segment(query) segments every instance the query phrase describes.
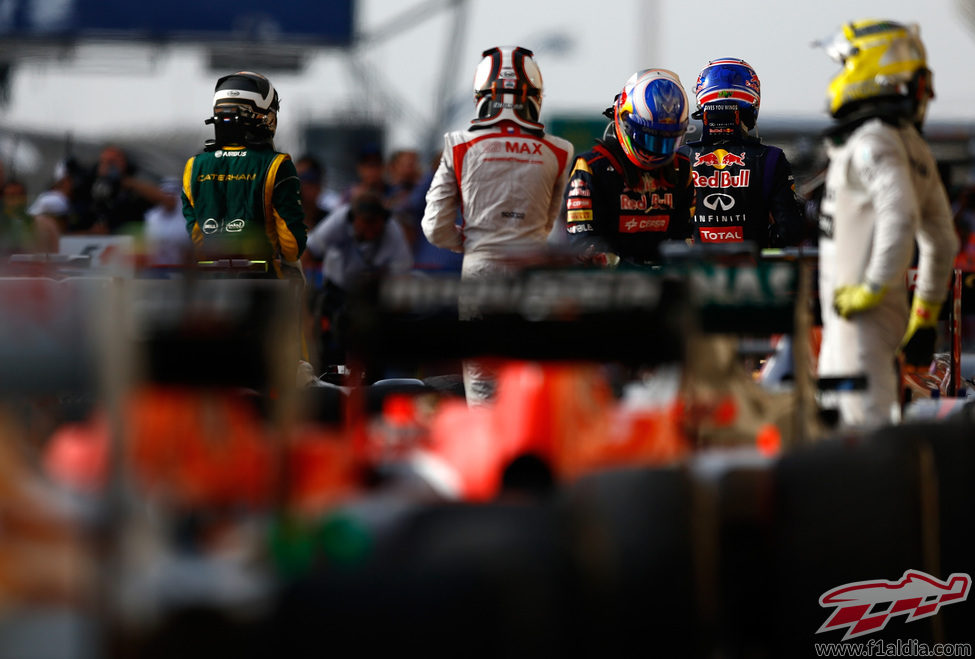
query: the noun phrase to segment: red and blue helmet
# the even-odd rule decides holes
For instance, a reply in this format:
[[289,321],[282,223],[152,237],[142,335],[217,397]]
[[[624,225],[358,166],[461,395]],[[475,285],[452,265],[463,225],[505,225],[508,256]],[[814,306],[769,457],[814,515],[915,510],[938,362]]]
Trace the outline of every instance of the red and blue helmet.
[[671,161],[688,126],[688,103],[686,94],[677,74],[665,69],[646,69],[633,74],[627,81],[621,93],[617,96],[613,111],[614,124],[617,139],[630,161],[640,168],[649,169],[658,167]]
[[694,88],[698,113],[702,112],[706,105],[717,103],[738,105],[742,123],[749,128],[754,127],[759,112],[761,93],[759,79],[754,69],[744,60],[736,58],[721,58],[710,61],[700,73]]

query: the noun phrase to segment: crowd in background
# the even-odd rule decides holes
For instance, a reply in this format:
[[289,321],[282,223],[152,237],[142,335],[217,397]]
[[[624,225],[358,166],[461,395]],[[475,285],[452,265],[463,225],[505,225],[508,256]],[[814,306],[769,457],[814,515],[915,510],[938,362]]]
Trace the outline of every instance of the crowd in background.
[[[146,267],[171,267],[185,265],[192,249],[180,200],[181,183],[178,175],[158,177],[142,171],[121,146],[108,142],[92,164],[70,157],[53,164],[49,186],[34,191],[0,162],[0,255],[57,253],[62,235],[129,235],[135,238],[140,264]],[[400,148],[386,155],[377,143],[366,143],[358,148],[353,183],[339,190],[331,186],[327,163],[309,151],[295,156],[307,231],[312,238],[301,260],[308,285],[308,309],[318,316],[334,304],[334,287],[330,292],[323,265],[326,251],[336,248],[325,239],[327,222],[335,224],[351,219],[354,199],[365,199],[363,206],[381,206],[384,212],[377,218],[384,228],[377,236],[353,232],[358,242],[344,247],[355,251],[359,261],[355,275],[371,269],[391,273],[414,271],[459,273],[463,255],[431,245],[420,226],[426,204],[426,194],[441,154],[437,153],[427,161],[418,149]],[[972,209],[972,186],[951,186],[945,180],[955,213],[955,226],[962,244],[955,265],[965,271],[975,270],[975,213]],[[804,244],[815,245],[816,190],[807,200]],[[551,240],[558,242],[555,232],[565,228],[558,224]],[[343,280],[341,275],[333,275],[333,283]]]
[[[461,255],[432,246],[419,228],[425,206],[425,196],[437,159],[424,163],[419,150],[403,148],[385,156],[377,143],[362,144],[357,155],[353,183],[338,190],[330,186],[327,165],[313,153],[295,154],[294,160],[299,180],[307,234],[314,237],[301,259],[307,283],[308,310],[316,318],[336,305],[345,293],[335,286],[369,271],[397,273],[412,271],[460,272]],[[6,261],[11,255],[47,255],[60,253],[59,242],[63,236],[130,236],[134,240],[136,264],[142,271],[180,268],[193,261],[193,245],[183,213],[179,172],[160,177],[143,171],[124,149],[111,142],[102,147],[95,163],[67,157],[51,166],[51,178],[45,189],[34,190],[0,164],[0,258]],[[376,208],[383,212],[372,214],[379,231],[355,230],[348,241],[344,233],[324,231],[326,225],[342,226],[356,209]],[[325,256],[337,250],[356,257],[333,259],[327,269]],[[360,217],[355,226],[364,226],[370,218]]]
[[[53,164],[50,179],[45,189],[32,189],[0,160],[0,255],[58,252],[58,239],[64,235],[100,235],[127,234],[137,237],[147,264],[182,265],[190,244],[181,210],[179,172],[160,177],[142,172],[121,147],[108,143],[95,163],[85,163],[71,157]],[[439,152],[426,162],[418,149],[397,149],[385,157],[377,144],[365,144],[356,158],[355,181],[344,189],[330,187],[327,165],[317,156],[308,152],[294,157],[301,183],[305,223],[309,232],[332,213],[347,205],[357,193],[369,190],[380,196],[392,219],[396,220],[412,255],[412,270],[459,272],[461,255],[430,245],[420,228],[427,190],[440,156]],[[975,213],[972,209],[974,185],[952,185],[945,181],[955,214],[955,225],[962,243],[956,264],[966,271],[975,269]],[[815,244],[816,189],[812,191],[807,207],[805,244]],[[321,259],[309,254],[305,262],[306,276],[316,283],[321,281]]]
[[[146,265],[183,265],[191,245],[181,208],[179,171],[160,178],[141,171],[124,150],[115,144],[106,144],[95,163],[86,163],[69,157],[51,166],[50,182],[45,189],[32,189],[0,162],[0,255],[58,252],[59,237],[66,235],[130,235],[136,238]],[[460,256],[431,246],[418,226],[425,206],[425,194],[437,159],[425,163],[417,149],[399,149],[385,157],[378,144],[364,144],[357,155],[354,182],[343,190],[330,187],[326,163],[310,152],[294,157],[300,180],[305,221],[309,233],[335,211],[347,212],[351,199],[366,191],[376,194],[402,231],[395,239],[405,242],[411,255],[410,269],[459,271]],[[314,284],[321,281],[321,259],[309,253],[305,261],[306,274]]]
[[[128,234],[137,238],[147,265],[182,265],[191,246],[181,209],[179,172],[160,178],[141,171],[120,146],[106,144],[95,163],[84,163],[72,157],[53,164],[49,185],[43,190],[32,189],[0,162],[0,255],[58,252],[58,239],[64,235],[99,235]],[[419,149],[397,149],[385,157],[379,145],[368,143],[361,147],[356,160],[354,183],[339,191],[330,186],[327,165],[311,152],[294,157],[301,183],[302,199],[308,233],[334,212],[347,210],[352,197],[369,190],[379,196],[399,228],[412,257],[411,270],[459,272],[461,255],[431,245],[420,228],[427,193],[440,153],[425,163]],[[971,210],[974,185],[951,186],[946,182],[955,213],[955,223],[962,245],[956,264],[965,271],[975,269],[975,211]],[[321,284],[321,258],[309,253],[304,261],[306,275],[312,284]],[[815,189],[807,204],[807,215],[816,215]],[[807,217],[807,234],[811,234],[816,217]],[[815,235],[805,235],[804,243],[815,244]]]
[[175,176],[158,179],[141,172],[123,148],[108,143],[101,150],[95,163],[83,163],[75,158],[62,159],[53,167],[49,185],[44,190],[30,191],[16,176],[10,176],[0,163],[0,187],[3,205],[0,215],[0,251],[3,255],[58,252],[60,237],[70,235],[131,235],[139,241],[141,255],[146,265],[181,264],[191,245],[181,211],[179,179]]

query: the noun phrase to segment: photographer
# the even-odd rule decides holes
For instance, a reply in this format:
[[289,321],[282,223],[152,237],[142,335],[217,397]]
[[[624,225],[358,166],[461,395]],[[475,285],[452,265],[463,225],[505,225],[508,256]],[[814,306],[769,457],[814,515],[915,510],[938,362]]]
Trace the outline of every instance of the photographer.
[[358,193],[349,204],[341,206],[316,226],[307,237],[308,253],[322,261],[322,287],[313,303],[314,315],[320,319],[319,357],[323,364],[345,364],[345,342],[344,331],[346,302],[349,294],[358,283],[369,277],[407,273],[411,270],[413,263],[409,244],[399,223],[392,219],[381,195],[373,191],[366,190]]
[[142,223],[146,211],[157,205],[171,211],[175,208],[176,200],[173,196],[165,193],[156,184],[136,177],[136,168],[122,149],[114,145],[107,145],[100,153],[90,190],[91,197],[87,227],[94,233],[118,234],[126,224]]

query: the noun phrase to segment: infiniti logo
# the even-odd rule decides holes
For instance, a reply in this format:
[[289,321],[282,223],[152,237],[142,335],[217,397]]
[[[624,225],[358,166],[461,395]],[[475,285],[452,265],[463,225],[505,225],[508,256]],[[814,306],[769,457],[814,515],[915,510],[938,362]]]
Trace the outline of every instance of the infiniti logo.
[[716,210],[727,211],[734,207],[735,203],[735,199],[730,195],[722,193],[713,193],[706,196],[702,202],[704,206],[710,210]]

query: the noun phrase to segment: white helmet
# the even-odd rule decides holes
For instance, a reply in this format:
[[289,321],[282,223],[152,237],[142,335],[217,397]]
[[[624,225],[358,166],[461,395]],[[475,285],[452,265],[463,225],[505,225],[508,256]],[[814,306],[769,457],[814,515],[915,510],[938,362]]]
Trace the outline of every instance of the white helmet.
[[482,53],[483,58],[475,70],[473,90],[477,116],[471,123],[476,126],[492,125],[508,119],[529,130],[542,130],[543,126],[538,120],[541,106],[543,87],[541,72],[533,58],[533,52],[523,47],[511,46],[489,48]]
[[240,71],[220,78],[215,85],[213,104],[215,118],[220,115],[234,115],[240,123],[254,139],[263,140],[272,138],[275,134],[279,107],[279,97],[270,80],[261,74],[247,71]]

